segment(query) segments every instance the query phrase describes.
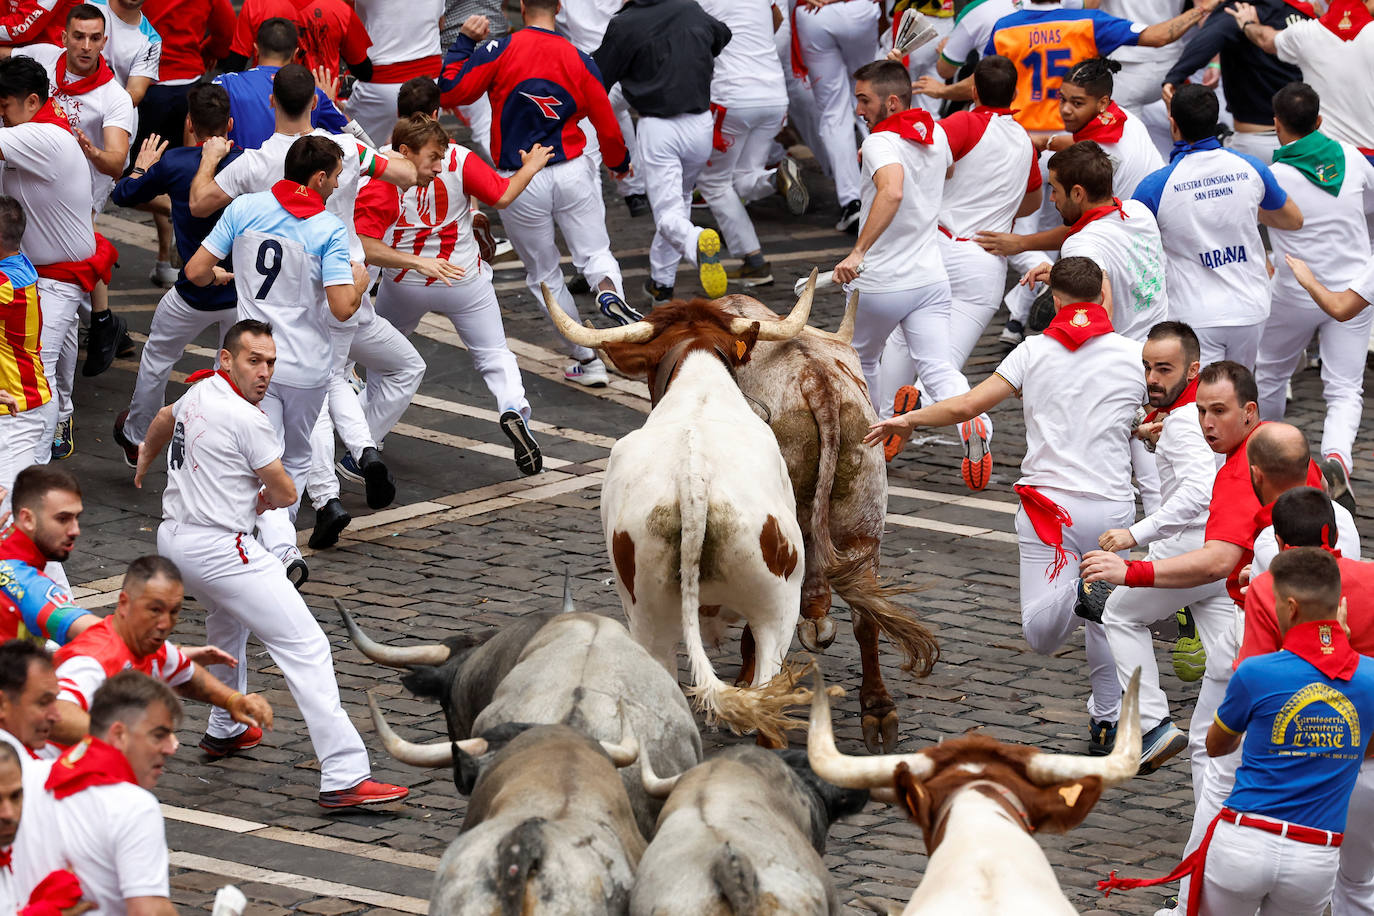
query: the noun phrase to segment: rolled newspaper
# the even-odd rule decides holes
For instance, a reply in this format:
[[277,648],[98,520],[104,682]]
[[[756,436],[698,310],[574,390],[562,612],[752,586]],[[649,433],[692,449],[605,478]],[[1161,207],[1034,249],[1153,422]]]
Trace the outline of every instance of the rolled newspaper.
[[226,885],[217,891],[212,910],[212,916],[241,916],[245,911],[247,904],[246,896],[234,885]]
[[894,40],[894,49],[904,56],[937,38],[938,33],[922,13],[913,8],[908,8],[902,15]]
[[[815,288],[819,290],[836,285],[833,275],[833,271],[826,271],[818,275]],[[807,277],[801,277],[794,284],[794,295],[800,296],[805,289],[808,279]],[[863,270],[863,266],[861,263],[856,273],[862,274]]]

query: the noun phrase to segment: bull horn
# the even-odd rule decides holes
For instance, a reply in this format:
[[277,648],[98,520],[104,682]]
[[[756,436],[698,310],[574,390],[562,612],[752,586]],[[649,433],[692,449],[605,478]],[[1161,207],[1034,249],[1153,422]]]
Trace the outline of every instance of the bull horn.
[[625,767],[634,763],[638,758],[640,747],[626,716],[624,699],[617,701],[617,717],[621,724],[621,734],[619,743],[600,741],[599,743],[617,768]]
[[842,343],[852,344],[859,294],[856,289],[850,293],[842,320],[835,335]]
[[398,736],[386,721],[373,693],[370,689],[367,694],[374,727],[388,753],[400,762],[415,766],[428,768],[451,765],[453,760],[452,744],[448,741],[438,742],[428,745],[421,745],[406,741]]
[[386,646],[376,642],[363,633],[339,599],[335,598],[334,602],[341,615],[344,624],[356,648],[372,661],[391,667],[405,669],[418,665],[440,665],[449,659],[450,651],[447,647],[437,643],[416,646],[400,647]]
[[557,305],[547,285],[541,283],[542,294],[550,318],[561,335],[572,343],[590,348],[601,348],[608,344],[623,343],[642,343],[652,338],[655,332],[654,325],[642,320],[626,326],[607,329],[586,328],[578,324]]
[[640,760],[641,772],[641,781],[646,794],[653,798],[664,799],[669,796],[684,773],[666,778],[660,778],[653,772],[648,755]]
[[808,759],[813,770],[819,777],[836,786],[853,789],[869,789],[893,786],[895,768],[902,763],[906,763],[913,778],[919,781],[928,777],[933,770],[933,762],[923,753],[880,755],[861,757],[843,755],[836,749],[831,718],[830,702],[817,664],[808,733]]
[[759,324],[758,341],[782,341],[794,338],[805,328],[809,317],[817,279],[817,270],[813,268],[806,286],[789,315],[780,321],[757,322],[743,318],[731,318],[730,333],[737,335],[746,334],[754,323]]
[[565,566],[565,571],[562,608],[562,613],[566,614],[575,613],[576,610],[571,588],[570,579],[570,571],[569,567]]
[[1038,785],[1049,785],[1091,776],[1100,776],[1104,788],[1121,784],[1136,775],[1140,765],[1142,736],[1139,715],[1139,695],[1140,669],[1136,668],[1124,697],[1119,730],[1113,749],[1109,755],[1102,757],[1056,754],[1040,752],[1027,762],[1027,777]]

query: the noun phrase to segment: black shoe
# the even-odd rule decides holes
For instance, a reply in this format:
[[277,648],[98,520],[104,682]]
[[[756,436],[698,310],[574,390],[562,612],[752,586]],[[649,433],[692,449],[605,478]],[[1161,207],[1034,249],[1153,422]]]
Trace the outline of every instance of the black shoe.
[[395,482],[376,448],[368,447],[362,451],[357,463],[364,478],[366,497],[368,507],[378,511],[388,506],[394,501],[396,494]]
[[121,336],[116,353],[117,358],[124,359],[129,359],[134,357],[137,352],[134,340],[126,332]]
[[999,342],[1013,348],[1025,340],[1025,331],[1023,323],[1013,318],[1007,321],[999,337]]
[[1333,454],[1323,459],[1320,466],[1329,488],[1331,499],[1345,508],[1354,516],[1356,509],[1356,504],[1345,467],[1340,458]]
[[674,290],[672,286],[666,287],[660,286],[647,278],[643,286],[643,291],[649,299],[650,306],[653,307],[659,304],[664,304],[672,300]]
[[126,409],[117,416],[113,429],[113,437],[122,450],[126,465],[131,468],[137,468],[139,453],[139,445],[128,438],[124,431],[124,426],[130,411]]
[[1185,749],[1188,744],[1188,737],[1167,719],[1143,734],[1141,760],[1137,775],[1147,775],[1156,771],[1170,759]]
[[303,559],[295,559],[286,566],[285,572],[288,579],[295,589],[299,591],[303,584],[309,580],[309,570],[308,566]]
[[647,195],[643,194],[632,194],[624,196],[624,200],[631,217],[636,218],[649,215],[651,211],[651,207]]
[[540,473],[542,469],[542,456],[539,446],[532,436],[521,414],[517,410],[509,409],[501,413],[498,421],[502,430],[514,445],[514,460],[521,474],[528,476]]
[[774,284],[774,279],[769,262],[762,260],[756,264],[751,264],[747,261],[743,262],[737,267],[727,269],[726,274],[729,281],[739,283],[741,287],[747,289],[755,287]]
[[329,500],[317,510],[314,529],[308,541],[308,547],[317,550],[325,549],[336,545],[340,534],[351,523],[351,517],[337,497]]
[[1117,721],[1101,721],[1090,718],[1089,756],[1107,756],[1113,749],[1117,733]]
[[1076,586],[1076,598],[1073,612],[1078,616],[1088,621],[1100,624],[1107,599],[1116,586],[1104,581],[1086,583],[1079,579]]
[[1027,326],[1029,331],[1035,333],[1042,333],[1053,320],[1056,314],[1051,291],[1047,289],[1036,297],[1028,313]]
[[565,284],[570,293],[575,295],[586,294],[590,292],[591,288],[589,283],[585,277],[579,274],[575,276],[572,280]]
[[106,371],[114,361],[119,342],[127,330],[127,322],[112,311],[108,310],[92,314],[86,350],[86,357],[82,370],[83,377],[94,377]]
[[851,234],[858,234],[861,201],[855,200],[844,205],[841,209],[839,218],[835,226],[836,230],[847,232]]
[[55,435],[51,449],[51,460],[64,460],[71,457],[75,452],[73,416],[57,423]]

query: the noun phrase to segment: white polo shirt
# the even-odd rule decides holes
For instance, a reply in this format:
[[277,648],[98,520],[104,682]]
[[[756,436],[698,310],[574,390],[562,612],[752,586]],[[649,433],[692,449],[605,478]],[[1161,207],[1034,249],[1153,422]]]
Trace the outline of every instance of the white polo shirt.
[[1113,188],[1115,196],[1124,199],[1133,197],[1140,182],[1147,176],[1164,166],[1165,162],[1150,137],[1148,129],[1140,118],[1132,115],[1128,111],[1121,137],[1115,144],[1096,140],[1111,161],[1113,170]]
[[863,180],[862,184],[860,226],[866,225],[876,195],[875,172],[894,163],[902,168],[903,198],[889,226],[878,238],[863,259],[864,270],[851,286],[862,292],[888,292],[912,289],[948,280],[937,241],[937,221],[942,199],[946,171],[954,160],[944,132],[937,123],[932,126],[934,140],[929,145],[907,140],[892,131],[872,132],[861,147]]
[[1332,138],[1359,148],[1374,149],[1374,93],[1370,89],[1369,78],[1374,72],[1374,30],[1366,26],[1352,41],[1344,41],[1315,19],[1290,24],[1276,35],[1274,41],[1278,59],[1301,68],[1304,80],[1317,92],[1321,102],[1322,131]]
[[784,74],[775,49],[771,5],[763,0],[744,2],[740,0],[698,0],[702,10],[729,26],[731,37],[722,52],[715,58],[710,94],[711,102],[729,109],[786,107],[788,103]]
[[1061,248],[1061,257],[1079,256],[1089,258],[1105,271],[1110,281],[1113,301],[1112,322],[1117,333],[1142,343],[1153,325],[1169,318],[1169,297],[1159,231],[1154,215],[1139,201],[1127,200],[1122,203],[1122,212],[1113,212],[1094,220],[1066,239]]
[[997,21],[1022,9],[1022,4],[1017,0],[973,0],[960,11],[940,53],[947,63],[960,68],[974,50],[982,52],[990,39]]
[[95,239],[92,219],[93,199],[90,181],[73,181],[72,176],[89,175],[88,162],[74,136],[58,124],[30,122],[0,129],[0,153],[3,157],[0,190],[19,201],[27,217],[22,249],[36,266],[68,261],[84,261],[95,255]]
[[1365,209],[1366,196],[1374,197],[1374,168],[1352,145],[1341,143],[1345,159],[1340,192],[1334,196],[1313,182],[1295,167],[1279,161],[1270,167],[1276,179],[1297,204],[1304,217],[1303,226],[1297,230],[1269,229],[1275,269],[1273,291],[1274,302],[1315,310],[1318,306],[1297,282],[1283,255],[1291,254],[1305,261],[1322,284],[1333,290],[1345,290],[1357,279],[1370,260],[1357,254],[1370,251],[1370,240]]
[[1151,209],[1158,223],[1167,261],[1168,286],[1175,291],[1169,316],[1197,328],[1228,327],[1262,324],[1269,312],[1270,290],[1264,247],[1258,230],[1257,210],[1282,208],[1288,197],[1267,166],[1252,156],[1222,146],[1210,138],[1173,157],[1170,164],[1147,177],[1136,189],[1135,197]]
[[145,16],[140,14],[140,22],[136,25],[130,25],[124,22],[109,8],[107,0],[88,0],[91,4],[100,9],[106,21],[108,40],[102,53],[111,67],[121,85],[126,85],[132,77],[147,77],[157,83],[160,64],[162,45],[161,37]]
[[1041,186],[1038,158],[1027,133],[1012,116],[981,107],[953,114],[939,122],[950,143],[954,162],[954,174],[945,181],[940,210],[939,224],[954,238],[973,238],[978,231],[1010,232],[1017,211],[1028,190]]
[[1196,408],[1190,403],[1179,407],[1165,415],[1162,429],[1154,454],[1160,477],[1161,506],[1128,528],[1139,546],[1159,542],[1165,549],[1157,555],[1173,556],[1202,546],[1217,467],[1216,455],[1208,445],[1202,432]]
[[995,371],[1021,394],[1026,430],[1026,449],[1019,484],[1059,489],[1089,498],[1133,501],[1129,439],[1136,410],[1146,399],[1146,385],[1141,362],[1142,345],[1113,332],[1090,339],[1073,352],[1049,336],[1029,336],[1005,358]]

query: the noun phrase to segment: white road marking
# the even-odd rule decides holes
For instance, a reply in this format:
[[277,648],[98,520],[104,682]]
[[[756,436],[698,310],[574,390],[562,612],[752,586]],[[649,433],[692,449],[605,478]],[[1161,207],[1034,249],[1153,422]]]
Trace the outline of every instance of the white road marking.
[[221,876],[245,883],[260,883],[289,888],[323,897],[335,897],[378,907],[385,907],[403,912],[423,915],[428,913],[429,900],[377,891],[319,879],[308,876],[255,867],[191,853],[175,851],[168,854],[170,866]]

